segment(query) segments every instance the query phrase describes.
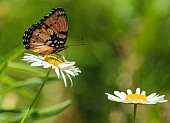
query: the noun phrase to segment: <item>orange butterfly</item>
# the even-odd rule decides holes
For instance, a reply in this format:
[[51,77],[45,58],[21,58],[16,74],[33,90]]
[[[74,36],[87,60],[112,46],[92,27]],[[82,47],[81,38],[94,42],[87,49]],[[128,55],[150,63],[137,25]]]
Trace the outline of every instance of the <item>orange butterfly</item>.
[[61,51],[67,48],[69,48],[68,47],[64,45],[66,41],[68,32],[68,22],[67,18],[66,13],[63,8],[53,8],[49,14],[50,15],[44,16],[44,18],[40,20],[40,23],[33,24],[27,31],[25,31],[23,38],[23,44],[25,45],[25,49],[28,49],[41,54],[50,54],[54,53],[56,54]]

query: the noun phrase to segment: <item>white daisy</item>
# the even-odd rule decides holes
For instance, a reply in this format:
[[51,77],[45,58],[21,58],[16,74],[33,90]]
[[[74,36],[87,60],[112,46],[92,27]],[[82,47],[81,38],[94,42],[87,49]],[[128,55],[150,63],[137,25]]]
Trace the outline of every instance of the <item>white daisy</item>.
[[42,56],[38,56],[26,53],[25,54],[25,55],[22,60],[25,61],[30,62],[31,64],[31,66],[43,66],[45,68],[53,67],[51,68],[54,69],[59,79],[61,75],[62,79],[63,77],[65,88],[67,85],[66,80],[66,76],[70,79],[71,83],[71,86],[73,86],[73,84],[71,76],[75,76],[74,77],[80,73],[81,73],[80,69],[75,67],[75,62],[72,62],[66,61],[64,57],[63,56],[63,60],[62,60],[58,58],[53,56],[47,55],[43,57]]
[[164,96],[166,95],[163,95],[159,96],[158,94],[154,93],[153,93],[148,96],[146,96],[146,92],[144,91],[140,92],[140,88],[138,88],[137,87],[136,92],[134,95],[130,89],[127,90],[127,94],[123,92],[115,91],[114,90],[114,95],[108,93],[104,93],[108,96],[108,99],[112,101],[125,103],[140,104],[150,104],[163,103],[168,101],[169,100],[164,100]]

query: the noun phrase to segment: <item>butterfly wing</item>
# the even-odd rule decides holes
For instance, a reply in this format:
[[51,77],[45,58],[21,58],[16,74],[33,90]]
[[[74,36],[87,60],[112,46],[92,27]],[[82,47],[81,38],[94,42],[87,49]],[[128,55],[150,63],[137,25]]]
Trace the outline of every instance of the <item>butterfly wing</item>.
[[68,47],[64,46],[65,43],[67,38],[68,30],[68,23],[66,14],[63,8],[54,8],[50,13],[49,15],[43,17],[45,18],[41,19],[41,23],[34,24],[26,31],[25,32],[23,38],[23,44],[24,44],[26,49],[29,49],[35,52],[37,52],[41,54],[46,54],[57,53],[67,48]]

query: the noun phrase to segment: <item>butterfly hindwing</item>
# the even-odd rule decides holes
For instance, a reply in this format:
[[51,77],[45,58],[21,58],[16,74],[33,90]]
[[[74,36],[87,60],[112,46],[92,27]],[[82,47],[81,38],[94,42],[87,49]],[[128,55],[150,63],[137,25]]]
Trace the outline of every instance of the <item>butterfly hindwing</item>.
[[64,46],[65,43],[67,38],[68,28],[68,23],[67,19],[66,14],[63,8],[54,8],[50,13],[49,15],[43,17],[45,18],[41,19],[41,23],[33,24],[25,33],[23,37],[23,44],[24,44],[26,49],[28,49],[32,50],[41,54],[46,54],[57,53],[67,48],[68,47]]

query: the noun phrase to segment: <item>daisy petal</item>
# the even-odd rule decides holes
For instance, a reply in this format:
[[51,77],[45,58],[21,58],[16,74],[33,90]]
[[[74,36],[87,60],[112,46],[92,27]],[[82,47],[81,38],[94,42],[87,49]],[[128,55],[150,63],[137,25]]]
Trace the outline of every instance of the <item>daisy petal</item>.
[[132,92],[129,88],[127,91],[128,96],[130,94],[132,94]]
[[138,88],[137,87],[135,95],[136,94],[140,94],[140,88]]
[[70,80],[71,84],[71,86],[72,88],[73,84],[71,77],[67,72],[66,74]]
[[30,66],[42,66],[44,65],[39,62],[34,62],[30,64],[32,65]]
[[146,95],[146,91],[142,91],[141,94],[142,95]]
[[60,70],[61,75],[64,81],[65,88],[66,86],[67,88],[66,78],[63,72],[63,71]]
[[76,63],[74,62],[66,62],[59,64],[59,67],[62,68],[66,68],[74,65]]
[[75,76],[74,72],[73,72],[69,70],[64,70],[64,72],[69,74],[73,76]]
[[156,93],[153,93],[148,96],[147,97],[148,101],[149,100],[156,96]]
[[55,71],[57,75],[59,79],[60,76],[60,73],[58,68],[56,66]]
[[44,68],[48,68],[52,66],[51,64],[47,62],[43,62],[43,66]]
[[125,99],[127,95],[123,92],[121,92],[122,98],[123,99]]
[[118,97],[122,99],[126,99],[124,97],[124,95],[123,95],[118,91],[114,91],[114,94]]
[[108,99],[112,101],[121,102],[122,102],[122,99],[115,96],[111,94],[107,93],[104,94],[108,95]]

